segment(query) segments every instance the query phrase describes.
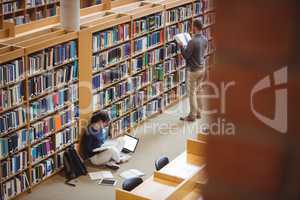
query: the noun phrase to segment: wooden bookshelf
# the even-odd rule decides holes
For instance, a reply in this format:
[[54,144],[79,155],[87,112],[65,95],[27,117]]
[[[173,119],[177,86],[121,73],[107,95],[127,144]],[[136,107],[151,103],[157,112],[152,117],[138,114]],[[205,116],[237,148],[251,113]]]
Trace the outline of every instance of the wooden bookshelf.
[[[0,51],[1,64],[9,62],[17,58],[22,58],[24,66],[24,79],[21,80],[25,83],[24,94],[24,103],[17,105],[26,108],[26,123],[22,126],[9,130],[9,133],[5,133],[5,137],[1,132],[1,138],[10,136],[19,130],[26,130],[26,145],[21,148],[16,150],[1,160],[1,163],[11,157],[21,152],[26,152],[27,156],[27,164],[25,168],[21,168],[14,173],[4,177],[1,173],[1,192],[5,190],[5,183],[26,173],[28,182],[27,183],[28,187],[19,193],[13,195],[8,199],[13,198],[26,191],[30,191],[36,185],[42,182],[56,173],[61,170],[61,160],[58,160],[59,155],[69,146],[78,142],[79,132],[79,126],[77,112],[75,108],[78,104],[78,75],[76,72],[78,60],[78,34],[74,32],[66,32],[60,29],[51,29],[35,34],[35,37],[24,36],[19,38],[8,40],[6,45],[1,46]],[[56,86],[49,85],[54,87],[50,90],[38,91],[37,95],[33,97],[31,95],[32,88],[30,84],[31,80],[37,77],[41,78],[47,73],[59,76],[68,71],[75,74],[69,78],[65,77],[66,82],[55,82]],[[44,65],[41,71],[31,71],[32,63],[32,57],[40,54],[44,61],[49,58],[54,61]],[[37,102],[47,100],[49,100],[48,105],[50,110],[38,110],[42,112],[32,119],[32,106]],[[34,159],[33,150],[44,143],[49,141],[49,150],[46,146],[47,153]],[[51,166],[51,170],[46,172],[46,176],[41,177],[36,173],[41,164]],[[39,129],[35,129],[42,125],[49,128],[49,132],[42,135],[36,135]],[[58,102],[51,106],[51,102],[54,97],[59,99],[59,104]],[[52,56],[54,51],[58,52],[66,52],[61,55]],[[53,119],[56,124],[51,128],[48,123]],[[9,111],[5,110],[5,113],[1,113],[1,118]],[[67,131],[72,137],[66,137]],[[68,97],[64,96],[58,97],[58,95],[69,95]],[[65,97],[68,98],[66,101],[61,99]],[[35,179],[32,175],[36,175]],[[55,48],[60,49],[56,51]]]

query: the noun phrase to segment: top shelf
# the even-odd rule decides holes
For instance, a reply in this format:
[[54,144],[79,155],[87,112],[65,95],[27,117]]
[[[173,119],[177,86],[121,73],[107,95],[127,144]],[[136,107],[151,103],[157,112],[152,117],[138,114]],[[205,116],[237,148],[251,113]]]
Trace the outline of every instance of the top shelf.
[[2,64],[7,62],[24,56],[24,49],[20,47],[11,45],[8,45],[0,44],[0,64]]

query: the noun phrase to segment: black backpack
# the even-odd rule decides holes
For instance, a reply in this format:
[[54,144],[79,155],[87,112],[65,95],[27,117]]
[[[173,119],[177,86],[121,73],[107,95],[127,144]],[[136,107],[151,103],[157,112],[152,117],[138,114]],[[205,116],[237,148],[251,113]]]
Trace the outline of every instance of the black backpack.
[[74,148],[74,146],[70,146],[72,147],[67,148],[63,155],[63,162],[64,166],[65,176],[67,180],[65,182],[66,184],[71,186],[75,186],[74,184],[68,183],[72,180],[82,175],[86,175],[87,173],[86,167],[85,166]]

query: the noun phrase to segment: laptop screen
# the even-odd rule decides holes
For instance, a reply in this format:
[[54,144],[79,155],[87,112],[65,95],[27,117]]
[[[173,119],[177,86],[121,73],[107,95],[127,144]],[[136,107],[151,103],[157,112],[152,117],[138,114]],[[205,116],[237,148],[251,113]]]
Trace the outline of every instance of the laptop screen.
[[136,148],[139,141],[139,139],[129,135],[124,135],[125,143],[123,148],[131,152],[134,152]]

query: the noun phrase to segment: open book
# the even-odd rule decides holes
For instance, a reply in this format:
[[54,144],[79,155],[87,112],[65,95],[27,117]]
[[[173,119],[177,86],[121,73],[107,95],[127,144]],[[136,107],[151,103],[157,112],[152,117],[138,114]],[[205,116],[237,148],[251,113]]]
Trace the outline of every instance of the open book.
[[174,37],[177,43],[179,43],[184,47],[186,47],[188,43],[191,39],[191,37],[189,33],[180,33],[174,36]]

